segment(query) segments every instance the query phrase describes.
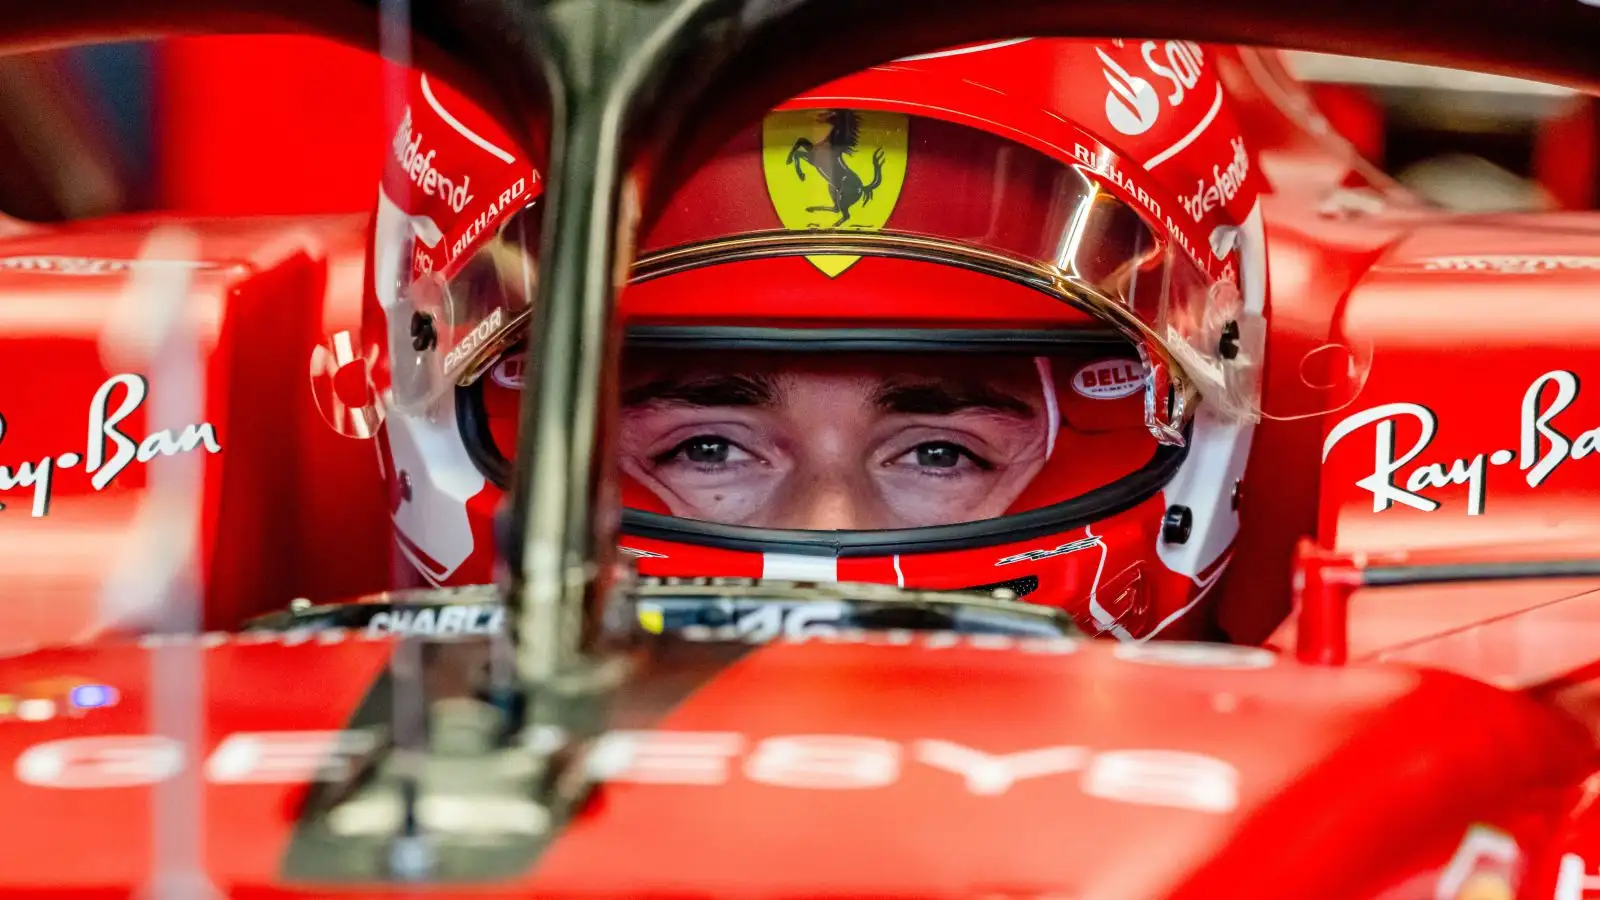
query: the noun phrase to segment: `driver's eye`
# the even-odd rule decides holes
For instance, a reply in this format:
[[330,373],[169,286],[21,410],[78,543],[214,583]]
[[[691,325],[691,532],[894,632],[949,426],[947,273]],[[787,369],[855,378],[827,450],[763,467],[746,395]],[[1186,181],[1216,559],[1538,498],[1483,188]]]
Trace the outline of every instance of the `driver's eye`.
[[963,455],[961,448],[951,443],[939,442],[921,444],[916,447],[917,461],[919,466],[938,468],[952,468],[958,465]]
[[724,439],[708,437],[690,439],[682,445],[682,454],[688,462],[700,464],[718,464],[727,462],[730,456],[731,446],[730,442]]

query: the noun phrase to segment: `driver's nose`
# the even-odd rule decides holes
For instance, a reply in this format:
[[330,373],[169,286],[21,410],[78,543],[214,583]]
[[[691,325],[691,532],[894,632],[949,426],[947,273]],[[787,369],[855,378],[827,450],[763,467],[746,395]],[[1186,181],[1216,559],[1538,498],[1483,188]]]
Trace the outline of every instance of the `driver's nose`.
[[877,513],[870,485],[855,483],[851,480],[833,479],[825,482],[813,481],[808,489],[797,491],[783,523],[779,527],[804,530],[859,530],[877,527]]

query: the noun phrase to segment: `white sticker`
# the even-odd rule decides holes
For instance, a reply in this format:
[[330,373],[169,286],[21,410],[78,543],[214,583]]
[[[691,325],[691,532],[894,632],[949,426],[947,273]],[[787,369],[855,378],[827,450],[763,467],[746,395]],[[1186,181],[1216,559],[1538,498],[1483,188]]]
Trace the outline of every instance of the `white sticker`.
[[1476,255],[1429,257],[1419,260],[1415,265],[1426,271],[1475,272],[1505,275],[1533,275],[1557,272],[1588,271],[1600,271],[1600,256],[1558,255],[1509,255]]
[[1117,399],[1137,393],[1144,387],[1143,366],[1138,361],[1125,358],[1116,358],[1092,362],[1079,369],[1072,378],[1072,387],[1080,395],[1093,399]]
[[1258,669],[1271,667],[1276,661],[1276,654],[1266,649],[1213,643],[1164,641],[1145,643],[1119,643],[1113,650],[1113,655],[1120,660],[1148,664],[1189,668],[1228,669]]
[[1240,229],[1235,226],[1217,226],[1211,233],[1208,240],[1212,254],[1219,259],[1227,258],[1237,246],[1240,235]]
[[0,258],[0,270],[28,272],[69,276],[91,276],[123,274],[134,271],[162,268],[177,269],[210,270],[224,268],[225,264],[215,261],[195,260],[127,259],[57,256],[12,256]]
[[368,621],[367,635],[394,634],[410,636],[486,635],[502,633],[504,621],[504,608],[496,604],[453,605],[415,609],[400,608],[377,613]]
[[[1168,749],[1096,749],[1075,745],[1027,746],[992,752],[941,739],[893,740],[875,736],[820,734],[751,736],[730,732],[643,731],[607,731],[587,759],[588,773],[599,782],[715,788],[736,780],[803,791],[871,790],[895,786],[909,769],[927,768],[953,777],[918,784],[917,790],[958,791],[974,797],[996,797],[1040,788],[1055,791],[1052,780],[1070,778],[1084,795],[1118,803],[1218,814],[1238,808],[1240,775],[1233,765],[1216,757]],[[160,735],[111,735],[51,741],[30,746],[15,761],[13,776],[19,783],[41,788],[72,790],[109,789],[155,785],[180,774],[191,764],[182,743]],[[370,732],[234,732],[204,761],[203,778],[212,785],[286,785],[341,777],[349,764],[373,748]],[[533,812],[508,802],[470,831],[535,832]],[[393,819],[394,809],[352,811],[340,824],[346,833],[366,833]],[[450,808],[460,830],[465,809]]]

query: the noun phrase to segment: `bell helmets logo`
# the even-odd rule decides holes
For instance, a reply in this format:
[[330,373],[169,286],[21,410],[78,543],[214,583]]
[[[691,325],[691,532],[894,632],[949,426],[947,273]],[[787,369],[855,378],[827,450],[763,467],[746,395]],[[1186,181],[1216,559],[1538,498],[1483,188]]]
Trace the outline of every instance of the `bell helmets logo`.
[[[789,230],[848,229],[876,231],[884,227],[898,200],[906,174],[909,123],[905,115],[865,110],[830,109],[784,111],[768,115],[762,127],[762,163],[767,189],[782,225]],[[836,277],[860,259],[856,255],[811,255],[806,258],[827,276]]]
[[1136,359],[1115,358],[1092,362],[1082,367],[1072,378],[1072,387],[1079,395],[1093,399],[1116,399],[1129,396],[1138,392],[1144,388],[1143,367]]
[[507,354],[491,371],[491,379],[501,387],[513,390],[519,390],[523,388],[525,383],[525,355],[521,353]]
[[[1125,135],[1136,136],[1149,131],[1160,117],[1162,93],[1151,81],[1124,68],[1102,50],[1095,48],[1104,66],[1103,73],[1110,87],[1105,103],[1107,119],[1116,130]],[[1203,51],[1196,43],[1185,41],[1145,41],[1140,49],[1148,74],[1164,82],[1166,103],[1175,109],[1181,105],[1198,82],[1204,63]]]
[[413,112],[408,104],[393,140],[392,148],[395,159],[407,176],[424,194],[442,199],[458,214],[474,199],[469,188],[471,176],[462,176],[459,182],[443,174],[434,165],[436,150],[423,150],[424,135],[413,128]]

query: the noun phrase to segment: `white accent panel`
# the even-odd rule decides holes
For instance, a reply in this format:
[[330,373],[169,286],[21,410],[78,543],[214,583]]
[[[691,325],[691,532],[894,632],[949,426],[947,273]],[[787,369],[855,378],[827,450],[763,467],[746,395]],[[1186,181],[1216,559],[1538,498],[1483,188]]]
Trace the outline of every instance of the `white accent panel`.
[[456,570],[472,553],[474,542],[466,507],[467,501],[484,489],[487,481],[471,462],[456,425],[453,392],[446,392],[429,417],[392,412],[387,421],[390,448],[395,468],[411,477],[412,499],[402,503],[393,518],[396,528],[443,567],[443,571],[425,572],[428,576],[443,580]]
[[838,561],[836,557],[770,553],[764,553],[763,558],[763,579],[823,582],[836,582],[838,578]]
[[1047,433],[1046,460],[1052,458],[1054,449],[1058,439],[1060,423],[1059,403],[1050,360],[1046,356],[1035,357],[1036,368],[1041,378],[1044,402],[1046,407]]
[[1241,277],[1246,311],[1260,315],[1264,313],[1267,293],[1267,251],[1262,207],[1259,200],[1242,224],[1239,239],[1239,251],[1241,255]]
[[[474,542],[466,508],[467,501],[483,490],[487,482],[469,459],[456,424],[453,392],[446,392],[426,415],[405,414],[390,404],[387,417],[388,441],[396,477],[403,472],[411,479],[411,500],[403,502],[392,518],[398,531],[441,566],[443,570],[432,570],[413,558],[412,562],[431,581],[438,582],[450,576],[472,553]],[[409,261],[404,252],[408,246],[412,219],[380,189],[376,216],[375,291],[387,317],[409,314],[407,309],[401,309],[397,289]]]
[[387,315],[399,301],[398,290],[403,279],[410,276],[407,257],[410,217],[379,187],[375,222],[374,271],[374,286],[377,299]]
[[1231,544],[1238,531],[1239,521],[1231,501],[1234,482],[1243,477],[1254,429],[1254,423],[1225,421],[1202,406],[1197,413],[1188,456],[1163,493],[1166,506],[1180,505],[1188,507],[1193,513],[1193,528],[1189,540],[1183,544],[1169,544],[1157,536],[1157,552],[1164,565],[1171,570],[1198,579],[1198,574],[1216,561]]
[[1184,616],[1203,600],[1220,580],[1227,567],[1226,563],[1218,567],[1204,580],[1197,582],[1202,586],[1190,602],[1182,608],[1170,614],[1154,628],[1143,636],[1137,639],[1140,643],[1149,641],[1157,636],[1170,625]]
[[[1232,543],[1239,529],[1238,515],[1232,507],[1233,485],[1244,476],[1255,427],[1253,422],[1230,422],[1213,415],[1203,403],[1197,412],[1188,457],[1163,494],[1166,505],[1184,505],[1193,512],[1194,524],[1190,539],[1183,545],[1170,545],[1157,536],[1157,555],[1168,569],[1198,580],[1199,574],[1216,562]],[[1264,226],[1259,201],[1241,227],[1238,252],[1241,258],[1240,272],[1247,315],[1262,315],[1266,301],[1266,268]],[[1264,330],[1243,329],[1247,335],[1257,331],[1255,345],[1241,348],[1243,352],[1261,360],[1264,347]]]
[[1110,633],[1119,640],[1124,641],[1134,640],[1133,636],[1125,627],[1118,624],[1116,618],[1100,603],[1098,592],[1108,555],[1108,548],[1103,538],[1093,535],[1092,528],[1085,526],[1085,535],[1093,540],[1101,552],[1089,596],[1089,609],[1097,628],[1103,633]]

